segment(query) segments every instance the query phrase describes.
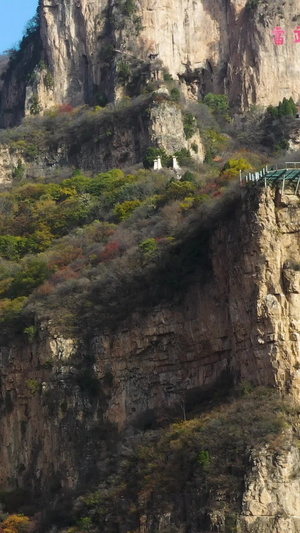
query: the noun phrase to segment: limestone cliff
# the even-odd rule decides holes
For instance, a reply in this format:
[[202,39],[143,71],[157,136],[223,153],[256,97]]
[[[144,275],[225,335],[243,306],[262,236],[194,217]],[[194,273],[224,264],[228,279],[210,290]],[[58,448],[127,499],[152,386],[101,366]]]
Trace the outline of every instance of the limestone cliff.
[[299,461],[299,449],[292,443],[291,435],[287,435],[286,443],[281,452],[265,449],[252,453],[250,461],[249,475],[246,481],[245,493],[243,497],[242,514],[238,530],[239,532],[260,533],[270,532],[279,533],[285,530],[291,533],[297,533],[300,529],[300,524],[298,503],[299,487],[298,467]]
[[[140,0],[137,4],[137,13],[141,18],[142,29],[138,39],[139,46],[135,53],[142,59],[147,52],[156,54],[174,77],[182,75],[200,97],[210,91],[228,93],[233,103],[244,107],[256,103],[267,105],[271,103],[277,104],[283,97],[299,98],[300,88],[298,73],[299,67],[298,46],[294,41],[294,33],[300,16],[298,4],[291,0],[283,5],[278,0],[270,2],[250,2],[246,0],[216,1],[198,0],[194,2],[183,0],[176,2],[169,0]],[[74,105],[91,100],[93,88],[98,87],[108,91],[114,91],[114,68],[111,69],[110,88],[104,84],[101,60],[101,33],[106,23],[105,17],[112,7],[104,1],[85,2],[71,2],[67,0],[60,3],[47,1],[43,4],[42,33],[45,53],[55,77],[57,101],[70,101]],[[275,26],[282,26],[286,32],[286,45],[275,46],[271,33]],[[120,46],[120,41],[124,40],[124,47],[131,44],[126,37],[126,31],[121,34],[117,30],[110,36],[111,44]]]
[[236,380],[251,381],[258,384],[272,385],[298,399],[299,395],[299,300],[300,296],[298,262],[300,250],[298,205],[290,203],[293,197],[274,200],[272,191],[268,189],[258,198],[245,197],[229,223],[220,225],[210,236],[209,247],[212,263],[212,279],[204,284],[196,283],[187,291],[182,304],[155,308],[145,316],[136,313],[111,336],[103,334],[96,337],[93,344],[97,373],[102,378],[109,367],[117,386],[107,406],[108,419],[120,425],[137,414],[138,406],[143,406],[141,410],[154,409],[164,403],[168,405],[177,399],[180,387],[187,390],[214,383],[227,369]]
[[[224,379],[272,386],[299,402],[299,343],[300,327],[299,320],[300,276],[298,259],[300,250],[298,201],[291,195],[281,197],[268,188],[264,190],[242,190],[242,196],[229,203],[221,218],[216,213],[205,240],[199,234],[199,239],[209,260],[198,265],[197,274],[186,289],[182,301],[175,294],[173,300],[132,312],[117,326],[108,323],[88,340],[77,341],[54,334],[51,324],[40,330],[37,339],[27,346],[17,339],[8,346],[1,348],[0,369],[1,375],[0,484],[8,489],[23,487],[36,494],[54,494],[83,486],[90,486],[102,476],[106,450],[117,445],[117,432],[127,431],[131,427],[145,428],[171,409],[207,388],[215,385]],[[254,531],[271,532],[278,513],[284,512],[292,531],[299,531],[299,525],[292,515],[298,515],[294,503],[287,504],[287,480],[294,471],[296,490],[299,484],[296,468],[298,453],[291,445],[277,468],[266,454],[253,456],[253,469],[245,492],[240,532],[246,533]],[[282,489],[272,484],[273,470],[280,467]],[[265,506],[268,506],[269,520],[266,526]],[[139,530],[152,532],[152,528]]]
[[[88,1],[84,0],[41,0],[40,5],[40,43],[34,43],[34,51],[28,48],[27,54],[36,57],[36,66],[41,56],[53,80],[53,85],[46,82],[43,76],[33,83],[33,92],[43,110],[57,104],[67,103],[75,106],[115,100],[119,92],[118,64],[132,60],[148,66],[150,70],[149,57],[152,53],[160,62],[160,68],[167,68],[175,79],[180,79],[187,87],[187,93],[194,98],[201,97],[210,91],[228,94],[233,105],[246,108],[252,104],[276,104],[284,97],[292,97],[298,101],[300,90],[298,41],[296,32],[300,14],[296,0],[290,0],[283,4],[278,0],[272,2],[255,0],[199,0],[192,2],[188,0],[173,1],[141,0],[134,2],[99,0]],[[16,124],[28,106],[26,102],[32,97],[32,81],[26,75],[34,73],[34,64],[20,81],[20,65],[15,65],[11,73],[6,79],[2,93],[2,125]],[[284,30],[284,44],[275,45],[272,32],[276,26]]]

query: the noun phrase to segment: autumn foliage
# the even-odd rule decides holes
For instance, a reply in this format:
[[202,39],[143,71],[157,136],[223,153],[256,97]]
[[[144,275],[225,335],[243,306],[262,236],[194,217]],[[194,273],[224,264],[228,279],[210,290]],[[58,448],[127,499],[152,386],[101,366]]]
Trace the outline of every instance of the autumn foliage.
[[[182,226],[202,205],[221,195],[228,180],[226,172],[235,175],[237,162],[232,158],[226,167],[213,178],[204,178],[195,171],[186,172],[181,181],[174,180],[171,172],[154,172],[150,170],[139,170],[135,173],[126,174],[119,168],[90,177],[76,170],[72,176],[59,183],[30,183],[18,184],[9,191],[0,194],[0,323],[2,334],[7,335],[28,329],[35,313],[35,319],[54,316],[56,324],[72,323],[75,328],[77,316],[99,305],[104,306],[113,295],[116,285],[125,275],[129,280],[136,275],[140,278],[144,276],[148,268],[160,263],[177,242]],[[95,298],[101,286],[101,294]],[[242,160],[245,169],[248,163]]]
[[30,522],[29,518],[23,515],[15,514],[11,515],[2,522],[0,526],[0,533],[23,533],[28,532],[33,530],[30,527]]

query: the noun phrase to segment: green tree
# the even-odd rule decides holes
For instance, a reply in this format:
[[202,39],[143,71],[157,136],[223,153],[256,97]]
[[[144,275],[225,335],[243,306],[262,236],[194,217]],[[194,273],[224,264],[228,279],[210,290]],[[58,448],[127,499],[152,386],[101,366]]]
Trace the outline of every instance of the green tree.
[[20,320],[22,312],[27,302],[28,298],[26,297],[19,297],[14,299],[10,299],[6,298],[7,299],[0,300],[0,318],[1,332],[5,333],[9,331],[10,327]]
[[206,450],[201,450],[198,455],[198,464],[204,472],[207,472],[208,471],[210,467],[211,461],[210,453]]
[[124,86],[128,83],[131,77],[132,72],[130,66],[126,61],[122,59],[123,60],[118,61],[117,66],[117,74],[119,82]]
[[244,158],[240,158],[238,159],[230,158],[227,163],[224,165],[223,170],[230,170],[234,171],[238,174],[240,170],[244,171],[249,170],[253,169],[252,168],[251,164]]
[[114,209],[115,214],[118,218],[120,221],[125,220],[130,217],[130,216],[135,209],[139,207],[142,203],[140,200],[133,200],[131,201],[126,201],[121,204],[116,205]]
[[19,159],[17,163],[17,167],[14,168],[13,173],[13,178],[17,181],[22,181],[25,175],[26,168],[25,167],[20,159]]
[[241,158],[237,159],[231,158],[224,166],[221,174],[221,178],[225,178],[227,180],[235,179],[239,176],[239,172],[242,171],[248,171],[252,170],[252,166],[245,158]]
[[8,260],[15,261],[19,260],[22,255],[24,254],[28,247],[28,242],[27,238],[18,236],[8,235],[0,236],[0,256]]
[[98,174],[90,183],[88,190],[89,193],[96,196],[100,196],[104,191],[110,191],[116,188],[121,186],[126,183],[125,175],[123,171],[119,169],[113,169],[113,170],[103,173]]
[[16,298],[25,296],[29,296],[33,290],[44,282],[49,276],[51,272],[46,263],[38,258],[33,258],[24,265],[24,269],[16,274],[8,290],[7,296],[10,298]]
[[50,228],[45,224],[41,223],[36,231],[32,235],[27,238],[27,245],[28,251],[35,252],[41,252],[47,249],[52,243],[54,236],[51,232]]
[[29,110],[31,115],[37,115],[42,111],[42,107],[39,101],[38,95],[37,94],[33,94],[31,98],[29,100]]
[[181,200],[185,198],[186,197],[192,196],[196,189],[196,185],[193,183],[187,181],[183,182],[179,181],[174,181],[169,184],[165,197],[166,196],[167,201],[172,200]]
[[180,101],[180,90],[176,87],[175,87],[171,89],[170,96],[171,101],[178,102]]
[[193,137],[193,136],[197,131],[197,122],[195,118],[191,113],[187,113],[184,117],[184,131],[186,139],[189,139]]
[[154,147],[148,147],[145,158],[144,157],[143,163],[145,168],[148,169],[153,168],[155,158],[156,160],[159,156],[161,157],[162,165],[165,167],[171,166],[172,158],[166,154],[165,150],[160,148]]
[[228,113],[229,109],[229,107],[228,96],[223,94],[208,93],[204,98],[203,102],[210,108],[213,113]]
[[284,98],[283,99],[283,100],[279,102],[278,106],[272,106],[272,105],[268,107],[266,113],[268,118],[275,119],[287,116],[295,117],[296,116],[298,112],[298,108],[294,101],[292,97],[288,98],[290,99]]
[[188,170],[188,172],[187,170],[183,176],[182,175],[181,182],[187,182],[196,183],[196,178],[195,174]]
[[89,178],[81,174],[76,173],[72,178],[66,179],[62,181],[61,186],[62,188],[66,188],[75,189],[78,193],[89,192],[92,180]]
[[228,98],[228,96],[223,94],[208,93],[204,98],[203,102],[208,106],[214,116],[217,118],[226,120],[227,122],[230,121],[230,117],[229,112],[230,108]]
[[180,166],[188,166],[191,162],[191,155],[189,150],[185,148],[183,148],[179,151],[175,152],[175,154],[174,154],[177,158],[178,162]]
[[143,258],[146,262],[152,259],[156,256],[158,250],[158,246],[156,240],[153,238],[149,238],[144,241],[139,245],[139,249],[140,249],[143,255]]

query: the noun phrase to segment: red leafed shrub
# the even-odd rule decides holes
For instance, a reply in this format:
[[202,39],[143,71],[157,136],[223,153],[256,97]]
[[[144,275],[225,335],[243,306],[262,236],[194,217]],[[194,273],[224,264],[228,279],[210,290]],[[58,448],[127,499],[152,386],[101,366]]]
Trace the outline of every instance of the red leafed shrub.
[[69,104],[65,103],[60,106],[58,111],[62,114],[63,113],[72,113],[74,111],[74,107]]
[[112,259],[118,255],[119,249],[119,243],[114,241],[109,243],[105,246],[105,249],[101,252],[100,257],[100,261],[105,262],[112,260]]
[[50,280],[45,282],[37,289],[37,293],[41,296],[46,296],[50,295],[59,284],[69,280],[78,279],[80,276],[80,272],[76,272],[67,266],[66,266],[53,274]]
[[54,285],[48,281],[46,281],[36,290],[37,294],[41,296],[46,296],[50,295],[53,291],[54,289]]
[[77,248],[73,247],[75,248],[70,248],[63,251],[59,257],[55,257],[50,260],[47,266],[51,269],[58,269],[62,267],[66,266],[76,259],[84,257],[83,256],[83,252],[82,248],[77,247]]
[[61,269],[54,274],[51,278],[51,283],[55,286],[62,282],[67,281],[71,279],[78,279],[80,275],[80,272],[76,272],[67,266],[67,267]]
[[214,182],[210,182],[208,183],[202,188],[201,189],[200,193],[202,194],[211,195],[215,195],[215,193],[219,193],[220,189],[220,184],[215,181]]

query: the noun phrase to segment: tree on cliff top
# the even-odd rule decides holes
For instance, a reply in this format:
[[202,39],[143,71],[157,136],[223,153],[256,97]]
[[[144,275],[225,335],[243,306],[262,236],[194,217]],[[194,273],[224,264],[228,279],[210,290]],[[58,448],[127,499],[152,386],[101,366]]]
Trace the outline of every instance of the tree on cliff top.
[[288,98],[290,99],[284,98],[283,99],[283,100],[279,102],[278,106],[272,106],[272,105],[267,108],[267,116],[271,117],[272,119],[279,118],[286,116],[296,117],[298,113],[298,108],[294,101],[292,97]]

